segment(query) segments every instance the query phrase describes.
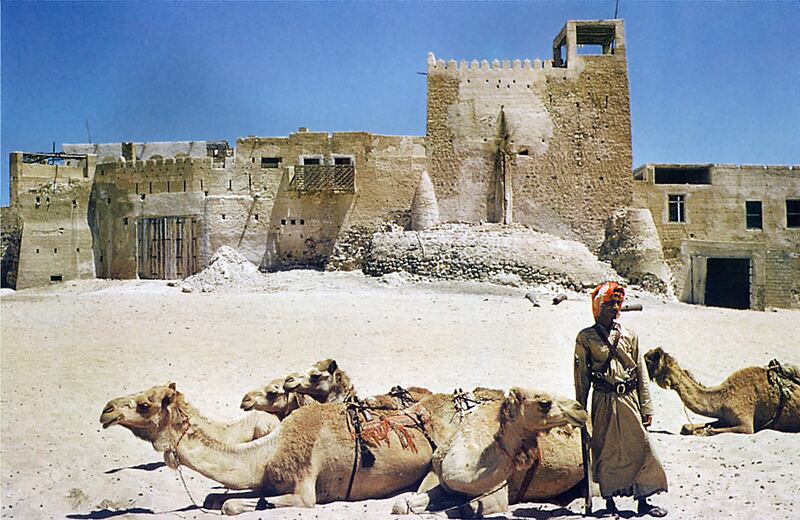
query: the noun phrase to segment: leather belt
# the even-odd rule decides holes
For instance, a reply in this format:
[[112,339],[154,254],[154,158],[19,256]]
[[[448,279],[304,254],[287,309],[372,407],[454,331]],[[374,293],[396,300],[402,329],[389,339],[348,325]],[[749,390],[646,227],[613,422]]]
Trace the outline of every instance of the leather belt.
[[593,383],[593,388],[597,391],[608,393],[614,393],[618,395],[624,395],[629,393],[637,387],[638,381],[637,379],[629,379],[623,382],[612,383],[602,380],[595,380]]

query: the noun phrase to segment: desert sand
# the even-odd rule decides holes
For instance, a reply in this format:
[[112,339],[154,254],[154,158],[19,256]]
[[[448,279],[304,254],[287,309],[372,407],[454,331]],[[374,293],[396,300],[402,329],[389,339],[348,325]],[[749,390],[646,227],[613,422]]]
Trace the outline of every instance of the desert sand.
[[[530,288],[471,283],[406,283],[402,278],[370,279],[361,274],[296,271],[269,275],[267,284],[255,291],[184,292],[161,281],[81,281],[2,295],[1,347],[2,511],[3,518],[203,518],[215,516],[192,507],[209,493],[223,491],[216,483],[185,469],[186,492],[178,473],[163,465],[161,455],[122,427],[101,428],[98,418],[107,400],[173,380],[188,400],[209,417],[224,420],[239,417],[239,401],[246,391],[326,357],[335,358],[350,375],[362,395],[386,392],[393,384],[425,386],[435,391],[450,392],[456,387],[531,387],[572,397],[572,358],[575,333],[592,322],[588,295],[574,293],[554,307],[543,290],[540,308],[523,297]],[[676,394],[651,384],[656,413],[650,436],[670,480],[670,492],[652,500],[670,511],[668,518],[798,518],[797,479],[800,466],[800,435],[765,431],[750,436],[726,434],[709,438],[677,435],[687,416]],[[643,304],[644,311],[624,313],[621,321],[638,331],[643,352],[660,345],[705,384],[717,384],[737,368],[767,364],[771,358],[800,366],[800,311],[759,312],[709,308],[669,302],[635,291],[629,299]],[[391,499],[329,504],[310,509],[290,509],[255,512],[243,517],[293,519],[390,518]],[[522,504],[513,506],[505,518],[581,518],[582,500],[564,504]],[[634,504],[629,498],[618,503],[632,517]],[[696,423],[705,420],[689,412],[687,417]]]

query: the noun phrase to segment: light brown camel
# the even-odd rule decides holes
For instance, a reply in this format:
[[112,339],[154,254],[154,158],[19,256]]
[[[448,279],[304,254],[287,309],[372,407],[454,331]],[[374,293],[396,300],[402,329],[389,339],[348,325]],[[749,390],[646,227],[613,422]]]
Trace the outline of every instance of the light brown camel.
[[567,424],[581,426],[588,420],[588,414],[576,401],[568,399],[555,399],[548,394],[513,387],[505,399],[487,403],[465,417],[453,436],[447,441],[437,447],[432,460],[432,472],[423,484],[425,488],[408,499],[399,499],[393,509],[394,514],[419,513],[438,510],[453,502],[460,502],[458,513],[473,516],[482,516],[506,511],[510,502],[509,481],[517,473],[525,471],[539,458],[537,440],[539,433]]
[[[539,460],[529,476],[528,469],[514,471],[509,482],[508,490],[511,503],[538,502],[552,500],[564,494],[583,482],[583,476],[580,429],[567,424],[541,433],[538,438]],[[426,431],[436,446],[441,446],[449,443],[470,413],[489,406],[496,408],[505,397],[504,391],[478,387],[471,392],[471,398],[480,404],[461,419],[461,406],[457,406],[453,394],[435,394],[421,400],[419,404],[408,408],[412,412],[423,409],[428,417],[425,426]],[[416,491],[422,493],[438,485],[438,477],[431,471]]]
[[[279,378],[272,381],[263,387],[248,392],[243,398],[240,407],[247,412],[252,410],[265,412],[274,415],[281,421],[292,412],[301,406],[315,402],[310,396],[284,390],[284,383],[287,378]],[[299,375],[293,374],[288,377],[300,377]]]
[[[315,363],[303,375],[293,374],[287,377],[284,384],[284,390],[310,396],[317,401],[322,403],[343,402],[358,398],[356,390],[348,375],[338,364],[335,360],[329,358]],[[365,398],[362,403],[371,408],[386,409],[402,409],[432,394],[426,388],[412,387],[406,389],[396,386],[386,394]]]
[[[347,495],[355,458],[355,445],[347,417],[347,405],[338,403],[328,404],[314,404],[297,409],[266,437],[242,444],[226,444],[191,418],[194,410],[174,387],[159,387],[160,413],[156,422],[158,430],[153,443],[154,448],[165,453],[165,460],[174,468],[180,463],[231,489],[238,490],[255,490],[264,495],[267,507],[312,507],[316,504],[348,499],[361,500],[391,496],[416,483],[429,470],[432,449],[421,431],[414,428],[389,428],[384,437],[368,447],[373,458],[368,466],[362,457],[353,478],[351,492]],[[223,513],[234,514],[255,510],[260,499],[227,499],[223,505]],[[130,424],[108,418],[105,414],[100,418],[103,424]],[[133,396],[138,403],[149,399],[142,396]],[[150,417],[142,417],[140,423],[150,423]]]
[[[143,392],[114,399],[108,402],[104,408],[100,420],[104,428],[117,424],[126,427],[138,437],[151,443],[155,437],[163,397],[175,390],[175,382],[166,385],[157,385]],[[264,412],[246,415],[239,419],[227,423],[208,419],[192,408],[189,413],[195,423],[225,442],[232,443],[247,442],[265,436],[277,427],[279,420],[274,416]]]
[[712,435],[729,432],[750,434],[763,429],[771,429],[788,432],[800,432],[800,369],[788,365],[783,367],[749,367],[734,372],[718,386],[707,387],[699,383],[689,372],[682,369],[674,358],[659,348],[647,352],[644,356],[649,375],[662,388],[675,390],[687,408],[698,414],[718,419],[713,422],[701,425],[685,424],[680,433],[690,435]]

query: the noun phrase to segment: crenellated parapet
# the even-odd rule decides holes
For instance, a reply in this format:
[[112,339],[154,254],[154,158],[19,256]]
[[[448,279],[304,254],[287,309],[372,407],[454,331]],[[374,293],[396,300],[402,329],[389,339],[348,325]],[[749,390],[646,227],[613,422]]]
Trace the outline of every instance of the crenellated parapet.
[[533,71],[549,69],[553,68],[553,61],[536,59],[532,60],[528,59],[502,60],[495,59],[490,62],[486,60],[461,61],[436,59],[434,53],[430,52],[428,55],[428,73],[455,74],[465,74],[479,72],[493,73],[515,71]]

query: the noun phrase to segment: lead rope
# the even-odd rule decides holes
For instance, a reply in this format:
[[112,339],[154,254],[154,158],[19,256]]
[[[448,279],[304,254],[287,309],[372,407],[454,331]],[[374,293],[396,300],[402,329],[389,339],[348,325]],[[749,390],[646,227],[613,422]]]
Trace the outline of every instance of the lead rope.
[[211,513],[216,514],[217,512],[205,509],[204,507],[198,505],[190,492],[182,472],[182,465],[177,451],[179,445],[191,428],[188,416],[180,407],[178,410],[182,416],[182,420],[186,425],[186,427],[177,441],[174,446],[169,449],[174,457],[176,464],[176,469],[182,484],[190,501],[195,508],[205,513]]

